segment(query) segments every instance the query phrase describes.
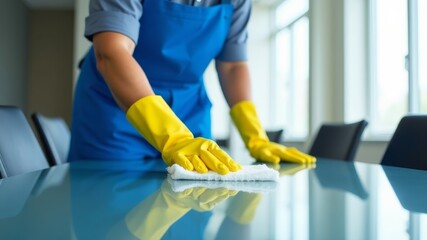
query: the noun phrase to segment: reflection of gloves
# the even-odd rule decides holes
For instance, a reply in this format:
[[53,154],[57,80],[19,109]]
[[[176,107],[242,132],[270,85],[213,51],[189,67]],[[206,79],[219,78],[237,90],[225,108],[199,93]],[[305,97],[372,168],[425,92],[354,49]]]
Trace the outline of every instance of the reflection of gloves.
[[232,196],[236,195],[238,191],[233,190],[229,190],[225,188],[210,189],[202,187],[189,188],[182,192],[176,193],[171,190],[170,185],[167,186],[169,187],[162,189],[165,199],[169,199],[174,205],[183,208],[189,208],[193,209],[197,211],[209,211],[213,209],[218,203],[222,202]]
[[132,105],[127,112],[127,117],[129,121],[145,138],[149,143],[162,153],[163,160],[170,166],[175,163],[190,171],[195,170],[201,173],[206,173],[209,169],[223,175],[231,171],[237,171],[241,169],[241,166],[233,161],[229,155],[219,148],[215,142],[204,138],[194,138],[189,129],[184,125],[160,96],[148,96],[139,100]]
[[160,191],[156,192],[129,212],[126,216],[125,222],[128,228],[133,235],[141,239],[160,239],[173,223],[175,222],[192,209],[199,211],[207,211],[211,210],[219,203],[225,200],[229,197],[237,194],[237,192],[229,190],[223,188],[219,189],[195,188],[188,189],[182,192],[178,193],[173,192],[169,183],[165,180],[161,187]]
[[314,163],[302,164],[284,163],[278,164],[280,163],[268,163],[267,166],[276,170],[279,171],[280,176],[287,175],[293,175],[298,172],[305,169],[311,169],[316,167],[316,164]]
[[297,163],[309,163],[317,161],[314,157],[301,152],[295,148],[289,148],[273,142],[270,142],[265,132],[262,128],[259,120],[257,116],[254,104],[248,101],[242,101],[233,106],[230,113],[233,120],[242,137],[242,138],[252,157],[258,160],[275,163],[277,163],[281,160]]
[[260,201],[261,201],[262,195],[258,193],[239,192],[232,200],[228,206],[226,213],[227,217],[228,216],[236,222],[240,224],[249,224],[253,219],[255,215],[256,210]]

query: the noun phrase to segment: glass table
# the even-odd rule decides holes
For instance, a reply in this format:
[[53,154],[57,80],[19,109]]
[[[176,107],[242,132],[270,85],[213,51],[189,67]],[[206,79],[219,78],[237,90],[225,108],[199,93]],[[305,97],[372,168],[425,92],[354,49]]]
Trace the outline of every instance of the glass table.
[[[285,163],[269,166],[279,171],[281,179],[277,182],[253,182],[210,184],[203,182],[169,180],[162,159],[151,160],[121,163],[113,162],[87,161],[65,164],[48,169],[0,180],[0,239],[189,239],[376,239],[427,239],[427,172],[372,164],[345,162],[318,158],[316,165],[302,165]],[[254,164],[253,160],[248,157],[244,164]]]

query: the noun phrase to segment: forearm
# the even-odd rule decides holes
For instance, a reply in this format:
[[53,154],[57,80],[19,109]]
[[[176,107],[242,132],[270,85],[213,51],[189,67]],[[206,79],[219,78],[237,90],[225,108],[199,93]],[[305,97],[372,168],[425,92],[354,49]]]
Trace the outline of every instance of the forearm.
[[251,100],[251,90],[250,75],[248,66],[246,62],[217,62],[216,67],[222,90],[226,100],[229,106],[233,107],[236,103],[247,100]]
[[153,95],[154,93],[143,70],[133,57],[134,43],[129,39],[127,37],[117,33],[106,32],[104,33],[96,34],[94,37],[94,47],[96,55],[97,65],[98,70],[105,80],[119,106],[125,111],[135,102],[141,98],[149,95]]

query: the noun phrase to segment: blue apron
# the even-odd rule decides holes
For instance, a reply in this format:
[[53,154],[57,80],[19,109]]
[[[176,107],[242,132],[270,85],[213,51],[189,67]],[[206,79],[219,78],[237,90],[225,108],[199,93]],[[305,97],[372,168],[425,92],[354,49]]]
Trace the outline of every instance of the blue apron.
[[[221,4],[210,7],[197,7],[179,4],[164,0],[144,0],[144,13],[140,20],[141,29],[138,42],[134,52],[134,57],[145,72],[155,93],[162,96],[176,114],[196,136],[211,138],[211,124],[210,115],[211,103],[207,95],[203,81],[203,74],[210,61],[218,55],[224,44],[230,25],[233,9],[231,4]],[[113,98],[109,89],[96,67],[96,61],[93,48],[91,47],[83,64],[75,92],[72,121],[72,135],[69,160],[73,161],[78,159],[131,160],[145,158],[158,158],[161,154],[147,142],[142,137],[127,120],[125,114],[119,107]]]

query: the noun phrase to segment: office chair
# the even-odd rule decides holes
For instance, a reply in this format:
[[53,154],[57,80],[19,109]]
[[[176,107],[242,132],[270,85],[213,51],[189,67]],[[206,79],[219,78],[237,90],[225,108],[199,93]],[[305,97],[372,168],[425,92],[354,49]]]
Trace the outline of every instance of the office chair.
[[18,108],[13,106],[0,106],[0,174],[3,178],[43,169],[49,167],[48,163],[28,122],[22,111]]
[[283,129],[278,129],[280,130],[267,130],[266,133],[270,141],[278,143],[280,143],[281,138],[284,131]]
[[217,138],[216,140],[215,138],[215,142],[219,145],[218,146],[226,148],[230,147],[230,139],[228,138]]
[[36,130],[40,138],[42,147],[44,151],[50,166],[66,163],[69,149],[70,137],[70,132],[69,128],[66,123],[62,118],[50,118],[43,115],[39,113],[33,113],[31,116]]
[[406,116],[401,119],[388,145],[382,160],[381,164],[385,165],[416,169],[427,170],[427,115],[416,115],[412,116]]
[[362,120],[354,123],[346,124],[323,124],[320,128],[308,153],[316,157],[327,158],[348,161],[353,161],[355,157],[360,141],[362,134],[368,123],[366,120]]

